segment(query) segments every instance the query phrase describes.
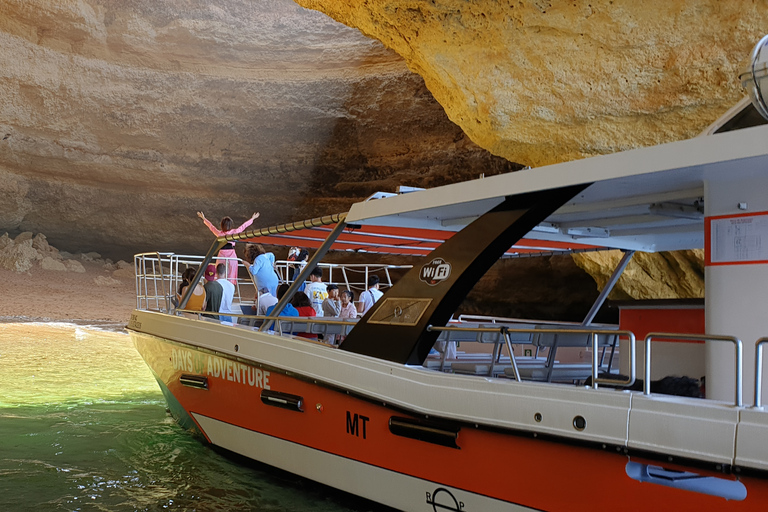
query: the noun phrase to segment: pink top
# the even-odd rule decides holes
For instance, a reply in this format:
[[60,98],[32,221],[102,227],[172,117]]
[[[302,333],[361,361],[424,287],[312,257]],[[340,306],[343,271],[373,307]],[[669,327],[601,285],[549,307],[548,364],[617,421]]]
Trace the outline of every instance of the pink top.
[[205,225],[209,228],[212,233],[218,237],[228,235],[241,233],[253,223],[254,219],[252,218],[247,220],[240,226],[238,228],[227,231],[222,231],[214,226],[208,219],[204,219]]
[[340,314],[340,318],[357,318],[357,311],[353,303],[349,302],[346,307],[342,306]]

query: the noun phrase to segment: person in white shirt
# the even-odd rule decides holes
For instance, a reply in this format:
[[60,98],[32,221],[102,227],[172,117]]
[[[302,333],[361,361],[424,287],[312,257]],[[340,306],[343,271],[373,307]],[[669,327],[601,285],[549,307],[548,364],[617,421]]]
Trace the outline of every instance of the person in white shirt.
[[361,294],[360,299],[363,303],[362,314],[365,315],[375,302],[379,300],[383,294],[379,289],[379,277],[376,275],[371,275],[368,279],[368,289]]
[[278,301],[277,297],[271,294],[266,287],[259,290],[258,305],[256,314],[262,316],[266,316],[266,312],[269,307],[275,305]]
[[[227,266],[223,263],[221,263],[216,266],[216,282],[221,285],[223,291],[221,303],[219,310],[220,313],[240,313],[240,311],[232,311],[232,304],[236,287],[227,279]],[[222,322],[232,322],[232,317],[219,315]]]
[[321,317],[323,316],[323,309],[322,305],[324,301],[328,296],[326,284],[322,283],[322,269],[319,267],[315,267],[310,274],[310,283],[305,287],[304,292],[309,298],[313,308],[316,312],[316,316]]

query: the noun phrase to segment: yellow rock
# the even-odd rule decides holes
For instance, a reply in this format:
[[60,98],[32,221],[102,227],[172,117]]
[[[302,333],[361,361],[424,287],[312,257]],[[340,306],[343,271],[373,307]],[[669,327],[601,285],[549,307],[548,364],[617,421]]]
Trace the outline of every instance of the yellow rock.
[[[738,81],[738,72],[756,41],[768,30],[768,3],[748,1],[649,0],[638,2],[609,0],[558,2],[544,0],[467,2],[456,0],[296,0],[300,5],[317,10],[380,41],[403,57],[411,70],[419,74],[450,117],[475,143],[502,157],[533,167],[683,139],[697,135],[743,96]],[[703,251],[684,251],[676,253],[636,254],[611,295],[611,299],[642,298],[704,297]],[[576,254],[573,260],[594,278],[601,290],[621,256],[620,252]]]
[[742,97],[738,79],[739,68],[758,39],[768,30],[768,2],[747,0],[653,0],[637,1],[601,0],[558,2],[544,0],[467,2],[458,0],[296,0],[300,5],[317,10],[376,39],[402,56],[411,70],[422,76],[431,92],[452,119],[479,145],[514,162],[537,166],[693,137]]
[[[704,251],[700,249],[686,251],[664,252],[656,254],[636,252],[608,298],[614,300],[643,299],[704,298]],[[577,265],[583,269],[595,279],[598,289],[602,290],[622,257],[622,251],[603,251],[599,252],[578,253],[572,256]]]

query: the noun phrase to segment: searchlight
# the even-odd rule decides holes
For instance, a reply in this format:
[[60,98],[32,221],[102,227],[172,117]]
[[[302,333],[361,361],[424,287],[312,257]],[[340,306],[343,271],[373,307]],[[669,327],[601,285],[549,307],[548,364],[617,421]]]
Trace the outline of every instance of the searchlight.
[[749,62],[739,77],[742,85],[748,93],[752,103],[762,117],[768,120],[768,34],[758,42],[752,51],[750,57]]

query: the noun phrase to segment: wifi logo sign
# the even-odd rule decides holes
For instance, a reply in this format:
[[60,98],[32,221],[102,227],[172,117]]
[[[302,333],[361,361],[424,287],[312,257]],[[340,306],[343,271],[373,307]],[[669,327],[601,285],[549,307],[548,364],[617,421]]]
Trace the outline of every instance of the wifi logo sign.
[[436,258],[422,267],[420,273],[420,280],[431,286],[436,285],[450,277],[451,271],[451,264],[443,259],[441,258]]

